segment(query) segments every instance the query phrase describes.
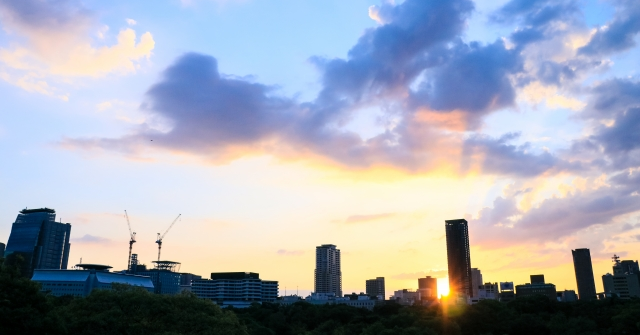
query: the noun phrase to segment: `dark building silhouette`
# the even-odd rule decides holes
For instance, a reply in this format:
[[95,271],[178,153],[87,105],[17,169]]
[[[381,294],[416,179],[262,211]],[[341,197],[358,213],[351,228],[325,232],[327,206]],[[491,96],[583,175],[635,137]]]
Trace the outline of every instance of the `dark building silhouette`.
[[427,278],[418,278],[418,284],[421,300],[428,300],[437,299],[438,295],[437,286],[437,279],[430,276],[425,277]]
[[450,293],[452,293],[460,299],[465,299],[471,295],[472,284],[470,255],[468,231],[468,224],[466,220],[461,219],[455,220],[445,220],[446,235],[447,251],[448,269]]
[[67,269],[70,246],[69,242],[71,227],[70,223],[65,223],[55,222],[55,210],[47,208],[39,209],[25,209],[20,212],[12,226],[10,235],[5,252],[6,257],[13,257],[19,255],[24,258],[21,271],[24,276],[31,278],[34,269]]
[[596,299],[596,292],[594,276],[590,254],[590,250],[586,248],[572,250],[573,261],[578,291],[579,300],[592,300]]
[[6,245],[4,243],[0,243],[0,258],[3,258],[4,257],[5,249]]
[[522,285],[516,285],[515,290],[515,294],[516,298],[519,298],[536,295],[542,295],[547,297],[551,300],[557,300],[557,296],[556,285],[549,283],[545,283],[544,279],[544,275],[530,275],[531,283],[526,284]]
[[341,265],[340,258],[340,251],[335,245],[325,244],[320,246],[316,247],[316,268],[314,274],[314,287],[315,293],[335,293],[335,297],[342,297]]
[[385,281],[384,277],[377,277],[374,279],[366,280],[366,294],[369,296],[382,296],[383,299],[385,299]]

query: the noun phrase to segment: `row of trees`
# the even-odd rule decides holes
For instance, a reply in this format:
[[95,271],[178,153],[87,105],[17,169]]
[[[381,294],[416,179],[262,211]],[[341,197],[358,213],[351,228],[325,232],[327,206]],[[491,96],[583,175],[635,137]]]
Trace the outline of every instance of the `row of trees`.
[[378,305],[373,311],[342,305],[313,305],[302,302],[287,306],[272,304],[255,305],[245,309],[222,309],[212,303],[188,294],[169,296],[152,294],[140,289],[116,285],[112,291],[96,290],[88,298],[54,297],[41,293],[39,284],[20,276],[16,266],[0,260],[0,334],[249,334],[253,335],[288,334],[398,334],[402,335],[465,334],[640,334],[640,300],[605,299],[601,301],[566,303],[551,301],[542,296],[518,299],[507,304],[489,300],[472,306],[445,305],[430,307],[403,307],[396,304]]

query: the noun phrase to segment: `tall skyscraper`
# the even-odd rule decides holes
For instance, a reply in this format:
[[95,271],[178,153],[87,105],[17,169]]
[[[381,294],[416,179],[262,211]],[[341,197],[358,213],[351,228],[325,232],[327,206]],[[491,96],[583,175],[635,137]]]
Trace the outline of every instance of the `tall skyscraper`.
[[425,277],[427,278],[418,278],[418,284],[420,295],[422,300],[426,300],[437,299],[438,295],[437,286],[437,279],[430,276]]
[[596,292],[594,276],[590,254],[590,250],[586,248],[572,250],[573,261],[578,291],[579,300],[592,300],[596,299]]
[[340,251],[335,245],[325,244],[320,246],[316,247],[316,267],[314,275],[314,287],[315,293],[335,293],[336,297],[342,297],[342,291],[341,269],[340,256]]
[[455,220],[445,220],[447,251],[449,283],[450,293],[453,293],[452,297],[460,299],[465,299],[471,295],[472,282],[471,273],[471,267],[468,230],[468,222],[464,219],[459,219]]
[[377,277],[374,279],[366,280],[366,294],[370,296],[382,296],[384,300],[385,298],[385,281],[384,277]]
[[471,296],[474,297],[478,297],[478,295],[479,287],[484,284],[482,275],[481,271],[477,268],[472,268],[471,271],[472,284],[471,291]]
[[5,253],[6,258],[15,255],[20,255],[25,259],[21,269],[22,274],[30,278],[34,269],[66,269],[68,261],[70,246],[69,242],[71,226],[69,223],[64,223],[55,222],[55,210],[47,208],[39,209],[23,209],[18,215],[12,227]]

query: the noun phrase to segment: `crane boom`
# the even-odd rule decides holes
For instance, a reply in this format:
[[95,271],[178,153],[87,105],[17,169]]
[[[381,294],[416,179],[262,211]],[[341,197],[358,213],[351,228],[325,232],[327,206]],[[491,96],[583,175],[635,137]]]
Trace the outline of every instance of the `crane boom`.
[[161,251],[161,250],[163,239],[165,236],[173,226],[178,220],[180,218],[181,214],[179,214],[174,220],[164,233],[165,234],[160,235],[160,233],[157,234],[157,238],[156,242],[158,245],[158,262],[160,261]]
[[136,242],[135,237],[136,233],[132,231],[127,211],[125,209],[125,215],[127,222],[130,234],[129,248],[129,252],[127,270],[129,272],[131,272],[131,261],[132,249],[132,245]]

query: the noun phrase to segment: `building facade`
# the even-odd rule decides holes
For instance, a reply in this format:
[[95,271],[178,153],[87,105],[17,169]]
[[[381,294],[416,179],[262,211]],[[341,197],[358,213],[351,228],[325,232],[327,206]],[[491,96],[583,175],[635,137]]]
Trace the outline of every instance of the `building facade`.
[[590,255],[590,250],[586,248],[572,250],[573,261],[578,291],[579,300],[592,300],[596,299],[596,290],[591,258]]
[[122,284],[140,287],[150,292],[154,292],[154,287],[150,278],[143,276],[119,273],[108,272],[109,266],[90,264],[77,264],[78,269],[65,270],[57,269],[35,269],[32,280],[41,284],[41,288],[42,292],[57,296],[62,296],[66,295],[82,297],[87,297],[94,289],[111,290],[113,283]]
[[546,283],[544,279],[544,275],[530,275],[531,283],[526,284],[522,285],[516,285],[515,290],[515,294],[516,298],[520,298],[524,297],[537,295],[541,295],[545,296],[551,300],[557,300],[557,294],[555,285],[550,283]]
[[574,302],[578,300],[578,296],[577,296],[575,291],[573,290],[565,290],[563,291],[558,291],[557,294],[557,300],[561,302]]
[[447,250],[448,271],[450,292],[455,299],[466,301],[472,292],[471,264],[470,255],[468,229],[468,224],[466,220],[461,219],[455,220],[446,220],[445,223]]
[[618,256],[614,255],[613,259],[614,261],[613,274],[608,273],[602,276],[605,296],[612,296],[614,295],[622,299],[629,299],[633,297],[640,297],[640,275],[638,267],[638,262],[628,260],[620,261]]
[[421,297],[419,291],[415,291],[408,289],[403,289],[394,291],[394,295],[390,297],[390,300],[397,302],[399,304],[409,306],[419,304],[421,304]]
[[6,257],[21,255],[24,259],[21,270],[22,274],[27,277],[31,277],[34,269],[67,269],[70,246],[69,242],[71,227],[70,223],[65,223],[55,222],[55,210],[47,208],[39,209],[25,209],[21,211],[13,224],[5,252]]
[[333,293],[338,297],[342,297],[342,280],[341,271],[340,250],[334,245],[327,244],[316,247],[316,266],[314,274],[314,293]]
[[471,271],[471,280],[472,284],[471,289],[471,297],[478,297],[479,295],[478,291],[480,286],[484,284],[483,279],[481,271],[477,268],[472,268]]
[[171,261],[153,261],[154,265],[154,269],[145,269],[144,271],[140,271],[139,265],[135,274],[150,277],[154,285],[154,292],[158,294],[174,295],[181,293],[181,274],[176,271],[179,269],[180,263]]
[[377,277],[374,279],[366,280],[366,294],[370,296],[380,297],[385,298],[385,281],[384,277]]
[[0,258],[4,258],[4,255],[6,246],[5,244],[0,242]]
[[437,279],[430,276],[423,278],[418,278],[418,289],[420,296],[422,300],[434,300],[438,298]]
[[261,280],[258,273],[244,272],[230,272],[226,273],[211,273],[211,279],[192,280],[191,290],[198,298],[207,299],[223,307],[231,306],[235,308],[243,308],[248,307],[253,303],[262,303],[264,302],[275,303],[278,295],[278,281]]

